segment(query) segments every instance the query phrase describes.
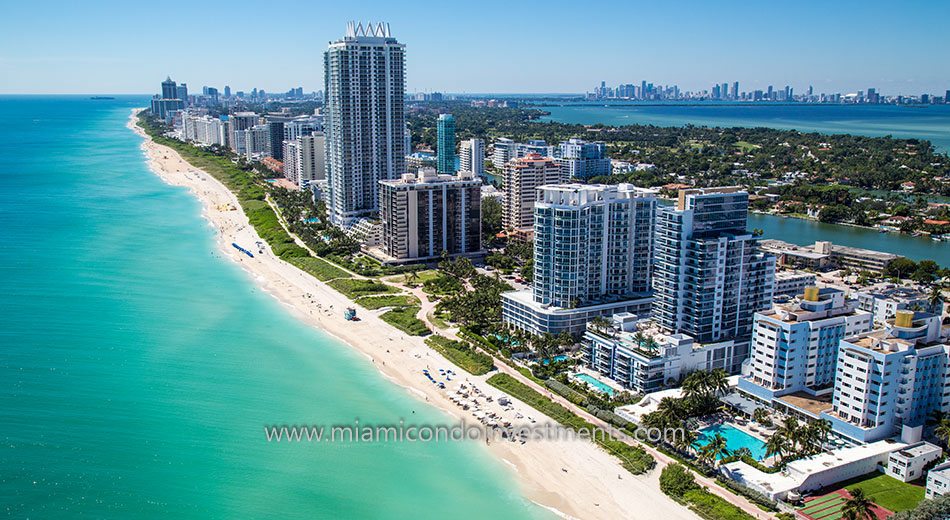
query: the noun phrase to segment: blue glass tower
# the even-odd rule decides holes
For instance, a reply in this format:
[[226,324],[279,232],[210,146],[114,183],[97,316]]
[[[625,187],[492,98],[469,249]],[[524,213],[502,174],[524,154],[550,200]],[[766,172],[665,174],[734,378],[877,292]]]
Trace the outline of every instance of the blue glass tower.
[[440,114],[437,123],[437,134],[438,172],[446,174],[453,174],[456,172],[455,122],[454,117],[450,114]]

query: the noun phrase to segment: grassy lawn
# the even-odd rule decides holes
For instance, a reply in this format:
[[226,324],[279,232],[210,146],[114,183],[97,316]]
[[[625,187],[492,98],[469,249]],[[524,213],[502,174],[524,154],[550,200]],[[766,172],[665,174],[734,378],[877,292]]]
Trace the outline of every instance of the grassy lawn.
[[398,307],[415,306],[419,304],[418,299],[410,295],[386,295],[382,296],[364,296],[356,299],[355,302],[367,309],[374,310],[386,307]]
[[433,312],[428,315],[428,319],[432,324],[441,329],[446,329],[450,328],[450,324],[445,321],[444,313],[437,313],[439,314]]
[[425,323],[415,317],[421,307],[415,306],[410,306],[388,311],[379,316],[381,319],[410,335],[419,336],[425,336],[431,333]]
[[750,143],[746,141],[738,141],[734,145],[742,151],[747,152],[756,149],[761,147],[755,144]]
[[849,482],[844,488],[850,491],[857,488],[861,488],[867,496],[880,506],[893,512],[898,512],[912,509],[925,498],[925,487],[903,482],[887,475],[875,472],[858,480]]
[[476,351],[471,346],[465,343],[451,340],[442,336],[435,335],[426,339],[426,343],[432,348],[441,354],[454,364],[474,375],[482,375],[488,373],[493,367],[493,362],[492,357]]
[[369,280],[345,278],[340,278],[328,282],[329,285],[339,292],[351,299],[355,299],[361,296],[381,294],[389,294],[399,292],[396,288],[374,280]]
[[327,281],[338,278],[348,278],[349,274],[345,271],[321,258],[309,256],[303,257],[292,258],[287,261],[310,274],[321,281]]

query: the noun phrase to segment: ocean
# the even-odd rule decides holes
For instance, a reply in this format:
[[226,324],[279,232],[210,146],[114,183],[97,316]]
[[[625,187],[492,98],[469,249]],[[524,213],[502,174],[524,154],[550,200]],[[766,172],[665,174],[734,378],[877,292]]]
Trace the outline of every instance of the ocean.
[[342,343],[300,323],[238,267],[215,251],[214,230],[201,218],[199,202],[186,190],[168,186],[146,168],[138,137],[125,127],[130,108],[147,104],[145,96],[90,101],[87,97],[0,97],[0,131],[0,288],[0,502],[11,517],[172,518],[438,518],[538,518],[552,515],[521,497],[511,473],[478,445],[452,443],[308,444],[267,443],[262,429],[269,424],[351,424],[357,417],[364,423],[451,423],[449,418],[383,378],[369,361]]
[[885,105],[797,104],[759,103],[733,104],[711,102],[697,103],[671,103],[661,104],[622,102],[594,103],[569,103],[540,107],[551,114],[542,120],[579,124],[596,124],[617,125],[644,124],[662,126],[683,126],[688,125],[722,127],[763,127],[835,134],[846,134],[926,139],[931,141],[936,149],[944,153],[950,152],[950,105],[915,105],[907,106]]

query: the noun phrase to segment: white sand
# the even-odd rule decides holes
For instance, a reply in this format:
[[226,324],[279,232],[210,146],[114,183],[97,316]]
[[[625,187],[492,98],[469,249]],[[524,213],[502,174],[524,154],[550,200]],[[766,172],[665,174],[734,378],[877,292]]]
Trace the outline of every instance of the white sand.
[[[222,252],[246,270],[254,281],[285,305],[295,316],[366,354],[383,374],[418,398],[438,407],[454,418],[474,422],[471,411],[464,411],[447,398],[465,378],[496,402],[488,403],[484,397],[479,398],[480,410],[496,413],[517,424],[525,419],[515,419],[517,413],[541,422],[547,417],[517,400],[505,411],[497,403],[497,397],[504,394],[484,382],[485,377],[473,377],[456,367],[425,345],[422,338],[408,336],[380,320],[377,312],[360,309],[361,322],[346,322],[342,311],[353,303],[323,283],[274,256],[267,247],[262,255],[254,244],[261,240],[240,208],[236,197],[213,177],[192,167],[170,148],[156,144],[136,125],[134,112],[128,126],[145,139],[142,146],[151,169],[169,185],[188,187],[203,203],[203,214],[217,230],[217,241]],[[588,441],[530,441],[524,443],[500,441],[479,447],[508,463],[525,497],[564,516],[578,518],[640,518],[654,520],[696,519],[696,515],[663,494],[658,487],[659,467],[648,475],[634,476],[625,471],[617,460]],[[445,390],[440,390],[426,379],[421,371],[427,367],[450,369],[460,376]],[[249,258],[232,247],[232,241],[254,252],[254,258]]]

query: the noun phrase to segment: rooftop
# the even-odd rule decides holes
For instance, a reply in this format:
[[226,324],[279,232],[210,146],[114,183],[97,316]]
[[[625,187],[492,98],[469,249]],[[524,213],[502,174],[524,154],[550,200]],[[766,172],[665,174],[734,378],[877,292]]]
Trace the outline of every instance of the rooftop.
[[810,415],[817,417],[822,413],[832,408],[832,395],[828,394],[823,396],[815,396],[802,392],[795,392],[776,399],[795,409],[803,411]]
[[925,442],[919,442],[891,454],[892,457],[897,456],[909,459],[913,459],[919,457],[935,453],[942,453],[943,450],[938,446]]

